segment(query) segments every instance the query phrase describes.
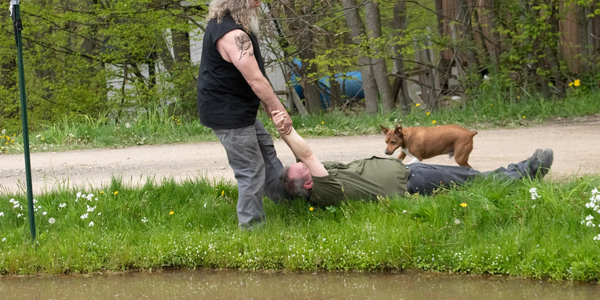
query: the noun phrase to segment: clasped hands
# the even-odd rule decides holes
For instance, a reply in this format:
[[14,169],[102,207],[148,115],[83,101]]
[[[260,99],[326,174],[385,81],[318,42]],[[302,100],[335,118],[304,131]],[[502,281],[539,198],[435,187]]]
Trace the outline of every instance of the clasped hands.
[[278,132],[281,134],[287,135],[291,133],[293,128],[292,123],[292,121],[289,115],[286,111],[273,110],[271,113],[272,120]]

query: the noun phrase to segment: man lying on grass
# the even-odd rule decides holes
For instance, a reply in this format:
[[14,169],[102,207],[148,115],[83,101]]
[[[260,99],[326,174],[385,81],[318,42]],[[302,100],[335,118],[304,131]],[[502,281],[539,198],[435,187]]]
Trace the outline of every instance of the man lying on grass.
[[406,166],[397,158],[387,158],[373,157],[354,161],[346,164],[338,162],[320,162],[304,139],[293,129],[287,132],[283,124],[284,118],[288,114],[272,111],[272,117],[282,138],[301,162],[285,167],[280,177],[287,191],[297,197],[303,197],[315,206],[328,206],[337,205],[342,201],[348,199],[374,199],[387,196],[403,195],[407,192],[411,194],[430,194],[437,188],[454,184],[462,184],[478,176],[491,176],[510,179],[531,178],[529,179],[541,178],[547,174],[553,162],[553,151],[549,149],[537,149],[531,157],[516,164],[511,164],[506,168],[502,167],[490,172],[480,172],[468,167],[436,165],[419,163]]

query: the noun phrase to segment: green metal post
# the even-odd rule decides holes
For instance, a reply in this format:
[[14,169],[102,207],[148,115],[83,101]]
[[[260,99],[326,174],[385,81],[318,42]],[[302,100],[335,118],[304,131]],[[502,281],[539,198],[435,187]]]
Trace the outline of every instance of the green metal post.
[[20,16],[20,0],[11,0],[11,12],[13,20],[15,35],[17,50],[18,70],[21,106],[23,133],[23,142],[25,159],[26,177],[27,192],[28,208],[30,228],[32,239],[35,240],[36,235],[33,196],[32,195],[32,185],[30,160],[29,141],[28,130],[27,111],[26,100],[24,74],[21,31],[23,28]]

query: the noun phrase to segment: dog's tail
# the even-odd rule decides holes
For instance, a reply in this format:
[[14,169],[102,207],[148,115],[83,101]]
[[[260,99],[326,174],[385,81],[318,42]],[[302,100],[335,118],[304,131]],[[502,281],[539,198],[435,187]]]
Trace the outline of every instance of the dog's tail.
[[470,131],[471,135],[474,136],[479,132],[476,131]]

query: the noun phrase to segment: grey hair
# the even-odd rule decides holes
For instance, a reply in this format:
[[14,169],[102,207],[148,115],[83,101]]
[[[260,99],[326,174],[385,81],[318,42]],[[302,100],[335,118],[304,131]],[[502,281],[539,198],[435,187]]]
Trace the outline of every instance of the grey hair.
[[282,183],[283,183],[284,187],[292,196],[301,197],[306,199],[310,199],[311,190],[304,188],[305,179],[299,178],[290,178],[289,175],[290,166],[285,166],[279,178]]
[[252,19],[258,16],[257,10],[254,6],[254,0],[212,0],[209,6],[209,12],[207,17],[209,20],[215,18],[220,23],[226,14],[230,14],[235,22],[243,28],[248,34],[251,30],[251,23]]

